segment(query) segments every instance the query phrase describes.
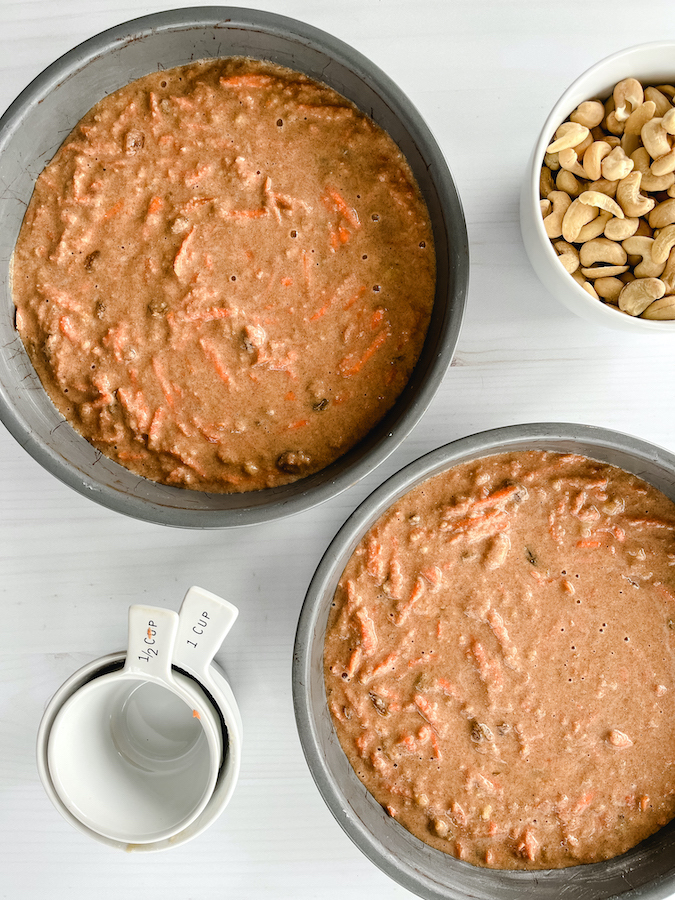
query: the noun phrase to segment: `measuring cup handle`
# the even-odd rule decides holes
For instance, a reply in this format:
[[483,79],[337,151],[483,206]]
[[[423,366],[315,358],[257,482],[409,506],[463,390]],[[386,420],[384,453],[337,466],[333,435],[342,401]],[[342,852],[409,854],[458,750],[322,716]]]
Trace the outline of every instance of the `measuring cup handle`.
[[180,609],[178,634],[174,651],[174,664],[189,671],[201,673],[207,669],[238,615],[238,609],[227,601],[201,588],[194,586],[187,591]]
[[159,680],[166,682],[172,680],[171,666],[179,622],[178,614],[174,611],[162,608],[140,605],[133,605],[129,607],[128,622],[128,646],[124,672],[131,675],[140,676],[149,680]]

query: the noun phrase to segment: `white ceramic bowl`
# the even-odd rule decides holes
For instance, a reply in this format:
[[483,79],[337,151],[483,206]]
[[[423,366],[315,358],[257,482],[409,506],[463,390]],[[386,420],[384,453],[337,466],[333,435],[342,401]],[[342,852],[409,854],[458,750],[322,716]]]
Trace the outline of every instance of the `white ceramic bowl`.
[[616,83],[627,77],[635,77],[645,85],[671,83],[675,82],[675,41],[645,44],[625,49],[602,60],[583,73],[562,95],[547,118],[533,151],[521,193],[520,214],[521,230],[525,248],[535,272],[548,290],[570,310],[590,322],[637,334],[675,334],[675,321],[652,321],[627,315],[589,296],[563,268],[545,231],[539,205],[539,181],[545,150],[557,128],[581,102],[590,99],[606,99],[611,93]]
[[106,837],[87,827],[65,806],[54,786],[49,770],[47,750],[51,729],[58,712],[71,695],[93,679],[105,673],[120,670],[127,654],[123,651],[110,654],[92,661],[77,671],[59,688],[46,707],[37,735],[37,767],[45,791],[56,808],[66,820],[78,830],[101,843],[128,852],[149,852],[169,849],[192,840],[214,823],[228,805],[237,783],[241,764],[242,722],[236,701],[223,672],[215,663],[211,663],[208,694],[221,719],[225,752],[224,759],[211,797],[203,810],[192,823],[178,833],[166,839],[142,844],[130,844]]

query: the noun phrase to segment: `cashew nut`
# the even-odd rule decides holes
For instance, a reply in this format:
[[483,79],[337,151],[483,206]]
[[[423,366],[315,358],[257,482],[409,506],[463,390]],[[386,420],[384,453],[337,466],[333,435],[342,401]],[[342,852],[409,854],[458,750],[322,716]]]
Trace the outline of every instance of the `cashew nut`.
[[618,297],[624,287],[624,283],[617,277],[599,277],[594,282],[594,286],[597,293],[603,300],[613,303],[618,303]]
[[544,158],[544,163],[552,172],[557,171],[560,167],[560,165],[557,153],[550,153],[546,152]]
[[577,197],[570,205],[564,214],[562,221],[562,236],[564,240],[570,243],[577,241],[579,233],[583,227],[597,217],[598,213],[598,208],[582,204]]
[[601,175],[601,165],[602,161],[610,152],[612,148],[605,140],[595,141],[588,147],[583,157],[583,167],[589,179],[593,181],[600,179]]
[[641,136],[643,145],[654,160],[668,153],[671,149],[666,130],[661,126],[662,118],[655,116],[644,125],[641,131]]
[[675,86],[669,84],[664,85],[657,85],[657,89],[667,97],[672,100],[675,95]]
[[648,237],[635,235],[623,241],[621,245],[629,256],[641,257],[641,261],[635,266],[633,270],[637,280],[645,278],[654,277],[659,278],[665,267],[665,258],[662,263],[658,263],[653,260],[652,253],[652,248],[654,243],[654,239]]
[[615,113],[616,117],[619,122],[625,122],[633,111],[643,103],[644,99],[644,94],[642,86],[639,81],[631,77],[620,81],[614,88],[613,95],[615,106]]
[[615,197],[618,184],[618,180],[609,181],[608,179],[601,178],[588,185],[588,189],[604,193],[611,197]]
[[[572,198],[576,197],[582,192],[583,188],[582,184],[572,172],[562,167],[558,172],[555,181],[555,190],[563,191],[569,194]],[[584,180],[583,185],[587,184]]]
[[579,252],[575,247],[568,243],[562,240],[553,242],[553,246],[558,256],[559,260],[568,273],[573,274],[580,266]]
[[617,202],[621,207],[625,215],[632,218],[644,216],[652,210],[655,204],[655,199],[644,197],[640,192],[642,173],[633,171],[624,177],[617,186],[616,197]]
[[611,218],[605,226],[604,233],[607,238],[614,241],[622,241],[635,234],[639,224],[639,218]]
[[598,300],[600,299],[594,287],[590,282],[586,281],[582,286],[585,291],[594,299]]
[[662,228],[675,222],[675,199],[669,199],[657,204],[648,215],[648,221],[651,228]]
[[559,151],[559,161],[562,168],[583,179],[587,179],[587,174],[579,163],[579,159],[574,148],[567,148]]
[[552,210],[552,206],[551,201],[543,197],[540,201],[540,208],[543,218],[546,218]]
[[544,218],[544,224],[547,235],[550,239],[559,238],[562,234],[562,227],[563,219],[571,204],[572,200],[568,194],[560,191],[553,191],[549,193],[548,198],[551,202],[553,208],[551,213]]
[[629,158],[635,150],[642,146],[640,136],[638,135],[626,134],[625,131],[621,138],[620,146]]
[[672,108],[671,104],[667,96],[662,91],[655,87],[650,86],[644,89],[644,100],[654,102],[656,109],[656,116],[660,117],[664,116],[666,112]]
[[656,115],[656,107],[654,101],[646,101],[640,106],[634,110],[626,121],[624,127],[624,134],[634,134],[639,136],[644,125]]
[[625,153],[621,147],[617,146],[602,160],[601,169],[603,178],[610,180],[620,180],[628,175],[634,169],[634,163]]
[[593,285],[584,278],[580,270],[578,270],[572,273],[572,278],[594,299],[600,299]]
[[589,146],[593,143],[594,139],[590,131],[587,136],[581,143],[577,145],[573,148],[575,151],[579,160],[581,160]]
[[616,111],[611,111],[607,116],[604,123],[606,128],[612,135],[621,136],[624,131],[624,122],[619,120],[616,115]]
[[653,175],[657,177],[670,174],[675,172],[675,149],[671,149],[668,153],[654,161],[651,166],[651,171]]
[[627,254],[622,245],[604,238],[598,238],[584,243],[580,250],[579,255],[580,263],[582,267],[587,268],[592,266],[597,263],[609,264],[613,266],[621,266],[625,264],[627,259]]
[[675,255],[672,251],[666,263],[666,265],[660,277],[660,278],[666,286],[666,294],[675,294]]
[[637,316],[644,312],[654,301],[664,296],[665,292],[665,285],[657,278],[647,277],[645,278],[638,278],[623,287],[618,299],[619,308],[630,315]]
[[675,245],[675,224],[670,224],[660,230],[657,236],[654,240],[651,250],[652,259],[655,264],[663,263],[664,267],[672,249]]
[[671,106],[662,118],[662,126],[669,134],[674,135],[675,133],[675,108]]
[[640,171],[642,175],[641,189],[656,192],[666,190],[675,182],[675,173],[663,175],[657,177],[652,173],[651,168],[652,160],[647,151],[644,147],[640,147],[630,155],[634,163],[634,170]]
[[548,167],[542,166],[540,177],[540,194],[542,197],[547,198],[549,193],[555,189],[555,187],[551,171]]
[[554,141],[547,148],[546,153],[559,153],[561,150],[575,147],[583,141],[590,132],[589,128],[574,122],[563,122],[556,131]]
[[599,237],[604,233],[607,224],[613,218],[611,213],[604,210],[600,210],[599,215],[590,222],[582,227],[577,237],[576,243],[584,243]]
[[651,320],[671,320],[675,319],[675,296],[669,295],[656,300],[646,308],[640,317]]
[[624,212],[618,203],[610,197],[600,191],[586,190],[579,195],[579,199],[581,203],[590,206],[595,206],[610,213],[614,216],[620,219],[624,219]]
[[582,275],[580,270],[576,270],[571,276],[583,289],[593,296],[592,291],[597,298],[597,294],[594,289],[592,285]]
[[582,125],[590,129],[599,126],[605,116],[604,106],[600,101],[594,100],[589,100],[581,103],[573,113],[569,117],[571,121]]
[[591,267],[582,267],[580,271],[587,279],[596,279],[602,277],[617,277],[628,271],[629,266],[627,265],[610,265]]

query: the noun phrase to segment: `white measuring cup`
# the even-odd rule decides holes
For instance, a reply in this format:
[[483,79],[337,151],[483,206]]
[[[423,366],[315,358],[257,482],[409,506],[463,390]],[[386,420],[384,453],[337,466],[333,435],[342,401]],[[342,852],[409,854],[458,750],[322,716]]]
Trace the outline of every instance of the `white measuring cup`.
[[49,733],[47,756],[50,775],[57,795],[72,814],[88,828],[108,838],[132,844],[158,842],[181,832],[202,813],[213,792],[222,760],[223,738],[219,717],[203,691],[188,678],[170,670],[180,618],[173,610],[138,605],[129,608],[129,639],[124,669],[97,677],[72,694],[58,712]]
[[172,662],[210,688],[212,681],[210,667],[215,655],[238,616],[238,609],[227,601],[197,586],[191,586],[183,599],[179,613],[179,624]]
[[199,587],[193,586],[186,593],[179,612],[180,621],[174,654],[174,664],[197,680],[210,693],[222,718],[224,741],[224,762],[215,791],[218,801],[218,809],[212,803],[213,811],[217,816],[229,802],[237,783],[241,765],[243,734],[243,726],[237,703],[229,684],[213,658],[239,615],[237,608],[227,601]]

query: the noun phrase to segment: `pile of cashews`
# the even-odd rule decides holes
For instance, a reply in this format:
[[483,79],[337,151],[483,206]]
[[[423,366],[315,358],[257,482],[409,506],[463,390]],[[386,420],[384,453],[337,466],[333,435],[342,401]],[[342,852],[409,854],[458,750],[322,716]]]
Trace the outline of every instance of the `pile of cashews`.
[[557,130],[546,151],[540,177],[540,205],[546,231],[565,270],[592,296],[627,314],[653,320],[675,320],[675,114],[675,85],[664,85],[644,87],[634,78],[626,78],[617,84],[606,102],[595,99],[582,102]]

